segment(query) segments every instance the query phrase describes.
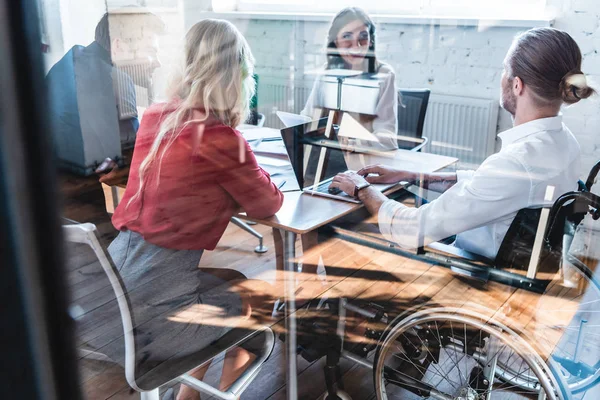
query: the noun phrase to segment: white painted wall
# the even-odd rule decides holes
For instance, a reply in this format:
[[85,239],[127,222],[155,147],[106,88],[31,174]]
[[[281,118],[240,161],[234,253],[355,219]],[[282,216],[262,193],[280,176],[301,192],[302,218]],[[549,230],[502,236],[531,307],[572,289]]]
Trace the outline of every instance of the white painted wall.
[[[488,28],[457,26],[413,25],[392,23],[379,23],[377,40],[379,57],[393,66],[396,71],[398,87],[429,87],[434,93],[498,99],[503,58],[515,34],[525,29],[504,27]],[[307,72],[320,68],[324,62],[323,46],[329,22],[305,21],[231,19],[249,41],[257,61],[257,71],[262,79],[297,79],[310,87],[312,77]],[[87,44],[92,41],[96,24],[104,12],[104,0],[42,0],[49,23],[51,51],[45,59],[53,63],[74,44]],[[547,0],[556,13],[555,26],[568,32],[578,41],[584,55],[583,71],[600,85],[600,3],[596,0]],[[161,38],[161,59],[164,66],[155,73],[156,94],[163,94],[170,73],[182,52],[184,32],[193,24],[207,15],[202,12],[210,8],[211,0],[186,0],[178,7],[174,7],[178,0],[151,0],[157,5],[171,8],[161,14],[168,26],[169,34]],[[581,142],[585,171],[600,158],[600,100],[596,98],[564,109],[565,121]],[[498,131],[503,131],[511,126],[510,118],[502,111]],[[139,32],[143,37],[143,27],[132,23],[123,28],[131,32]],[[56,5],[60,5],[60,13],[56,12]]]
[[60,0],[61,24],[63,32],[64,52],[65,52],[75,45],[89,45],[94,39],[95,29],[98,22],[106,12],[106,4],[105,0]]
[[38,3],[41,10],[37,10],[45,20],[44,26],[46,31],[43,39],[49,47],[48,52],[44,54],[44,59],[46,71],[63,56],[63,47],[64,49],[62,30],[62,25],[60,22],[60,0],[43,0]]

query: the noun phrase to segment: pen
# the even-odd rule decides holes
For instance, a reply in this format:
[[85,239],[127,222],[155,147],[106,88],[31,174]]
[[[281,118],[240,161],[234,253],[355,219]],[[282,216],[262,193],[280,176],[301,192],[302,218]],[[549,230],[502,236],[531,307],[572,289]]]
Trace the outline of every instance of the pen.
[[258,138],[258,140],[257,138],[251,146],[251,149],[254,150],[262,143],[263,139],[264,138]]
[[277,186],[279,190],[280,189],[286,184],[286,181],[284,180]]

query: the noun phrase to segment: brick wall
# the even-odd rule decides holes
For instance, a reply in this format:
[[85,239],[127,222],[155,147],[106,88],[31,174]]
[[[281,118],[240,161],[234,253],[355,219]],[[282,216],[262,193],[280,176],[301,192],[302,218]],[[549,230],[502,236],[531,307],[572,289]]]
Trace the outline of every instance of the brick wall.
[[[159,37],[159,56],[162,66],[155,71],[153,77],[155,97],[159,100],[163,100],[170,74],[180,58],[183,41],[184,32],[182,16],[177,8],[172,6],[178,0],[146,0],[150,3],[161,3],[165,8],[157,9],[153,12],[162,19],[166,26],[167,32]],[[110,18],[110,26],[111,38],[120,38],[122,48],[114,56],[114,61],[127,61],[144,59],[146,57],[144,49],[149,46],[155,31],[149,27],[147,18],[141,15],[125,13],[121,14],[112,14]]]
[[[556,8],[560,16],[556,20],[555,27],[569,32],[578,43],[584,56],[583,67],[583,72],[589,75],[594,84],[600,90],[600,3],[596,0],[549,0],[550,4]],[[593,164],[600,159],[600,96],[585,101],[564,110],[565,122],[577,137],[582,149],[584,169],[587,173]]]
[[[481,28],[469,26],[441,26],[380,23],[378,27],[378,56],[396,69],[398,87],[428,87],[435,93],[498,99],[503,59],[514,35],[523,30],[519,28]],[[232,21],[248,39],[257,61],[257,71],[262,79],[294,79],[310,86],[314,76],[310,72],[320,68],[324,62],[323,46],[328,27],[328,22],[238,19]],[[600,4],[595,0],[548,0],[549,5],[556,13],[555,27],[569,32],[578,42],[584,55],[583,71],[594,81],[600,84]],[[180,58],[185,30],[204,16],[201,12],[211,6],[208,0],[184,0],[183,16],[179,10],[179,0],[138,0],[149,6],[161,7],[161,16],[167,24],[169,33],[160,38],[162,68],[157,70],[154,77],[156,95],[164,93],[170,73]],[[597,128],[600,124],[600,100],[596,98],[564,109],[565,121],[580,141],[583,151],[584,171],[588,170],[595,161],[600,159],[600,135]],[[61,32],[54,22],[49,24],[57,33],[50,38],[58,45],[51,48],[52,53],[47,56],[50,63],[70,47],[71,41],[87,44],[93,39],[93,29],[99,17],[98,12],[76,13],[70,12],[67,20],[63,11],[64,49],[56,50],[61,41],[54,37]],[[130,46],[122,57],[131,59],[136,57],[136,46],[142,44],[145,34],[142,21],[128,21],[124,15],[110,25]],[[511,126],[510,116],[501,111],[498,131],[503,131]],[[57,0],[45,0],[45,8],[54,9]],[[62,12],[68,4],[75,4],[74,0],[60,0]],[[74,25],[65,29],[67,22]],[[57,18],[49,12],[48,17]]]
[[[488,28],[448,26],[410,25],[379,23],[378,28],[378,56],[396,69],[398,87],[428,87],[435,93],[499,99],[502,62],[514,36],[526,28]],[[247,38],[257,60],[257,70],[261,78],[267,77],[304,79],[309,86],[311,79],[309,72],[322,66],[324,62],[323,48],[328,26],[328,22],[237,19],[232,21]],[[568,31],[578,42],[584,54],[583,70],[594,81],[600,84],[600,32],[599,27],[600,3],[596,0],[548,0],[549,6],[557,12],[555,27]],[[594,161],[600,160],[600,100],[596,98],[564,109],[565,121],[580,141],[583,153],[584,171],[588,171]],[[200,8],[195,4],[186,4],[185,13],[186,29],[200,18]],[[503,110],[499,120],[499,132],[511,127],[510,117]]]

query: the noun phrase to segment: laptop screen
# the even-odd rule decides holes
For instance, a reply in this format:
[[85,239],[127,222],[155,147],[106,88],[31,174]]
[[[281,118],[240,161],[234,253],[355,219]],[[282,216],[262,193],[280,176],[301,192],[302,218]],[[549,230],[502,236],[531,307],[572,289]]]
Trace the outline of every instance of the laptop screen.
[[333,128],[330,135],[326,135],[328,117],[307,123],[282,129],[281,134],[296,177],[301,188],[307,188],[314,185],[317,180],[320,182],[348,170],[343,151],[337,146],[337,136]]

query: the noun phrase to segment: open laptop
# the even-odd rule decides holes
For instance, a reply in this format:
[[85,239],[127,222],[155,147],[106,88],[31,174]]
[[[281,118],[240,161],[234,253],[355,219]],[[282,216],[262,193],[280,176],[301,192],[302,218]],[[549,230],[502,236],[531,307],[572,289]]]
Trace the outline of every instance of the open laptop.
[[[354,203],[361,203],[358,200],[337,189],[329,187],[334,177],[338,174],[349,170],[345,157],[345,153],[338,141],[336,132],[330,118],[325,117],[314,121],[282,129],[281,135],[299,186],[304,192]],[[398,184],[372,184],[373,187],[383,192]]]

